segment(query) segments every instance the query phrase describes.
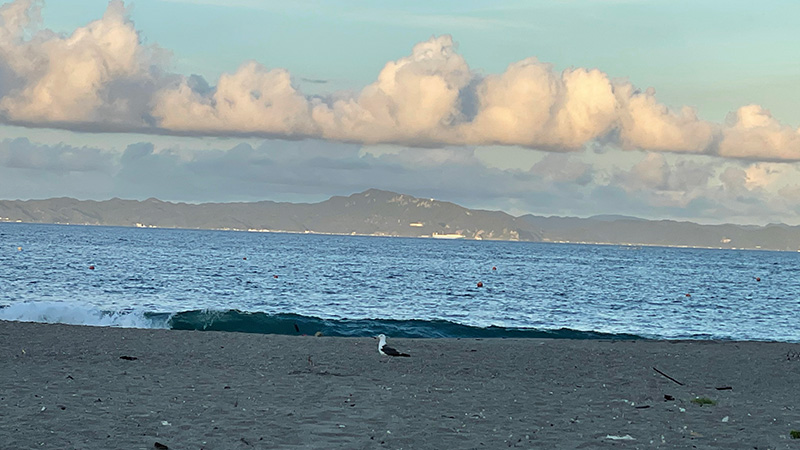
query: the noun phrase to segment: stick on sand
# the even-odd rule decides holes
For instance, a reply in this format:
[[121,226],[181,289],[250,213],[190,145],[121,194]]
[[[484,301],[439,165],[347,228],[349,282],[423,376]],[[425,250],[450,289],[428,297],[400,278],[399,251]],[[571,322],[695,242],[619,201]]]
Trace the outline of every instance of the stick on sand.
[[653,367],[653,370],[672,381],[678,384],[679,385],[683,386],[684,384],[675,379],[661,371],[655,367]]

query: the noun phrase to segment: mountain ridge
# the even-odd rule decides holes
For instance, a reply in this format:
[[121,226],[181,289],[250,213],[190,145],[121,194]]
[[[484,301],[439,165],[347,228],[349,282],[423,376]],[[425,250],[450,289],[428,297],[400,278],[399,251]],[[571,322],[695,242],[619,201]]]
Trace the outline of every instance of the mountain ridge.
[[499,211],[471,210],[452,203],[430,199],[420,199],[409,195],[373,189],[347,196],[335,196],[318,203],[279,203],[268,201],[245,203],[208,203],[194,204],[165,202],[157,199],[137,200],[114,199],[101,201],[83,201],[70,198],[18,201],[0,201],[0,221],[13,222],[52,223],[179,228],[224,229],[259,231],[296,232],[417,237],[441,237],[478,239],[540,241],[541,237],[538,231],[528,222]]

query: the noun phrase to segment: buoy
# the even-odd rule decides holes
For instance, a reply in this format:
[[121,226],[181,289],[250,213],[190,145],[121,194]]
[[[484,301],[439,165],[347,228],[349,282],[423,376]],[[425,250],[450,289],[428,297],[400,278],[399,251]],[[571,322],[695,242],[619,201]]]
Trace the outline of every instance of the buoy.
[[87,268],[89,268],[89,270],[95,270],[95,266],[93,265],[91,265]]
[[245,257],[243,257],[243,260],[247,260],[247,258]]
[[21,247],[17,247],[18,252],[19,251],[22,251],[22,247],[20,246]]
[[482,282],[478,282],[477,285],[478,289],[479,288],[483,287],[483,283]]
[[761,278],[760,277],[756,277],[756,281],[759,282],[761,281]]
[[685,297],[691,297],[691,294],[687,293],[686,295],[685,293]]
[[492,269],[494,271],[498,270],[497,269],[496,266],[493,266]]
[[278,275],[273,275],[273,278],[276,279],[278,278]]

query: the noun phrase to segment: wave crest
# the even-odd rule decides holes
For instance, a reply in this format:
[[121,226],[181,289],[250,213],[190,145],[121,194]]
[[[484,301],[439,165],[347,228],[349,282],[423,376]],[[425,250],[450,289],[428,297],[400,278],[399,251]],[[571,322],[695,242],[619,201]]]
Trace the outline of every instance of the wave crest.
[[130,328],[163,328],[179,330],[214,331],[293,335],[312,335],[318,333],[326,336],[343,337],[364,337],[385,334],[395,337],[410,338],[556,338],[579,339],[643,339],[636,335],[577,330],[566,328],[552,330],[531,328],[510,328],[498,326],[479,327],[442,320],[349,319],[327,319],[290,313],[274,314],[233,310],[195,310],[172,313],[161,313],[132,310],[106,311],[94,306],[61,302],[24,302],[0,307],[0,320]]
[[167,328],[167,322],[168,318],[158,314],[149,314],[142,311],[131,310],[115,311],[105,311],[90,305],[85,305],[52,301],[54,302],[28,302],[11,304],[0,308],[0,320],[48,323],[60,323],[74,325],[101,326],[128,328]]
[[576,330],[565,328],[554,330],[544,330],[532,328],[509,328],[497,326],[482,327],[460,324],[444,320],[421,320],[417,319],[405,320],[381,319],[326,319],[295,314],[269,314],[261,312],[247,312],[236,310],[194,310],[177,313],[171,316],[168,323],[169,328],[183,330],[228,331],[268,334],[312,335],[318,332],[325,336],[356,337],[375,336],[382,333],[393,337],[412,338],[558,338],[581,339],[642,339],[642,337],[630,334],[618,334]]

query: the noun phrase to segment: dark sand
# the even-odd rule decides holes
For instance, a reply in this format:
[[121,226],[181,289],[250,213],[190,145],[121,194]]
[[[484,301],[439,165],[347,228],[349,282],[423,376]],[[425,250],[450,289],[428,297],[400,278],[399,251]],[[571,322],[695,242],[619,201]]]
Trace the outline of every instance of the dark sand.
[[[800,344],[781,343],[551,340],[390,339],[389,344],[412,354],[411,358],[380,357],[373,339],[261,335],[229,333],[122,329],[0,322],[0,449],[154,449],[157,442],[171,449],[366,448],[416,449],[521,448],[557,449],[654,448],[800,449],[800,439],[790,439],[790,430],[800,430],[800,352]],[[712,398],[717,404],[701,406],[690,401],[698,396]],[[681,386],[653,370],[653,366],[686,385]]]

